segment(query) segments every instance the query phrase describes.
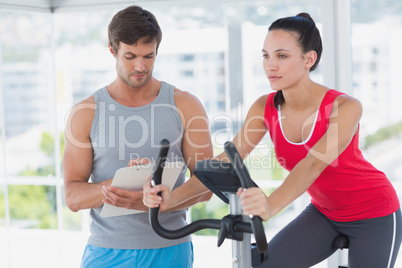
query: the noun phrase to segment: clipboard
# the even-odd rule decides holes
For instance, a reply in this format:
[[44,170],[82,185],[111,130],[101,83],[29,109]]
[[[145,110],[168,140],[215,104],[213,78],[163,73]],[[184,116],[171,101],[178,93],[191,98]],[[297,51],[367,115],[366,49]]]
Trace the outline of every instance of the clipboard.
[[[148,163],[143,165],[136,165],[132,167],[126,167],[118,169],[116,172],[111,185],[112,186],[126,190],[135,191],[141,191],[143,188],[143,186],[146,182],[152,175],[154,168],[154,163]],[[162,183],[168,186],[170,190],[172,190],[184,166],[184,162],[166,162],[162,176]],[[120,207],[116,207],[112,205],[105,203],[99,216],[106,217],[120,216],[140,213],[144,213],[146,212],[138,210],[132,209],[128,209]]]

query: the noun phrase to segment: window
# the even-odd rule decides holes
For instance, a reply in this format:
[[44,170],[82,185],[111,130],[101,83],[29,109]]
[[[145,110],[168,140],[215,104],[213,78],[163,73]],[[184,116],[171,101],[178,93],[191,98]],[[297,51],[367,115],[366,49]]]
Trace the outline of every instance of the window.
[[190,55],[186,54],[188,55],[183,55],[181,60],[184,62],[189,62],[194,61],[194,55]]
[[[352,0],[352,26],[352,39],[353,71],[353,95],[361,101],[364,109],[361,124],[361,141],[365,143],[366,153],[377,167],[382,170],[394,181],[402,181],[402,176],[399,170],[399,165],[395,159],[400,158],[396,156],[388,158],[380,157],[381,152],[391,155],[391,151],[396,150],[401,142],[398,126],[402,121],[402,116],[399,110],[401,95],[399,76],[402,53],[400,49],[402,45],[402,19],[400,15],[402,11],[400,1],[390,0],[381,2],[358,0]],[[380,135],[385,132],[389,135]],[[385,144],[394,144],[389,147]]]
[[[0,8],[0,233],[0,249],[5,248],[5,258],[0,259],[0,267],[26,267],[27,263],[46,251],[46,258],[41,258],[43,267],[78,267],[88,235],[89,220],[87,211],[73,213],[64,206],[61,165],[64,142],[63,132],[66,115],[73,105],[88,97],[95,91],[111,82],[116,77],[114,60],[107,47],[107,26],[111,18],[120,7],[114,9],[80,10],[51,13],[5,10]],[[323,19],[327,16],[321,8],[322,0],[245,1],[207,1],[188,4],[182,0],[174,4],[148,1],[143,7],[153,12],[162,26],[163,38],[156,61],[154,74],[158,79],[166,81],[197,96],[204,105],[211,120],[212,136],[216,153],[223,150],[223,143],[239,130],[250,106],[261,95],[271,92],[262,67],[261,48],[269,24],[276,18],[293,15],[306,10],[324,31]],[[364,113],[361,123],[361,140],[367,156],[373,163],[387,174],[396,185],[402,181],[402,170],[400,166],[402,115],[398,109],[401,96],[399,76],[402,56],[402,31],[401,6],[398,0],[375,1],[351,0],[352,36],[353,95],[363,103]],[[251,174],[268,192],[272,191],[286,174],[277,164],[270,143],[269,137],[265,137],[259,149],[254,151],[247,162]],[[294,204],[268,223],[270,230],[276,230],[302,209],[308,199],[303,196],[300,202]],[[197,213],[203,217],[215,217],[217,211],[223,210],[219,202],[211,201],[207,207],[194,207],[193,220]],[[325,71],[331,63],[322,62],[314,74],[314,80],[321,82]],[[35,245],[38,240],[50,241],[38,249]],[[225,265],[230,259],[222,258]],[[22,259],[21,252],[27,253]]]
[[[0,10],[1,31],[0,128],[1,151],[0,156],[0,227],[5,226],[8,233],[5,246],[9,253],[7,259],[0,261],[0,266],[8,262],[15,266],[26,266],[24,258],[20,258],[21,246],[10,242],[21,239],[21,230],[35,230],[31,240],[50,239],[52,232],[61,231],[55,242],[44,245],[40,251],[55,252],[43,261],[42,265],[52,267],[77,267],[85,244],[89,222],[87,211],[73,213],[65,207],[63,197],[61,164],[64,143],[63,132],[66,115],[71,107],[114,79],[115,75],[114,59],[107,49],[107,26],[111,18],[119,8],[113,9],[102,9],[95,11],[84,11],[45,13]],[[301,8],[309,10],[319,23],[320,17],[318,0],[306,1],[295,1],[291,8],[283,3],[250,1],[186,4],[181,2],[176,5],[163,4],[144,6],[154,13],[162,27],[164,33],[154,72],[155,76],[197,96],[208,110],[213,131],[226,131],[221,135],[215,135],[216,150],[221,150],[224,141],[231,138],[241,125],[248,107],[259,95],[267,93],[268,85],[261,66],[261,47],[268,23],[279,16],[294,15]],[[224,121],[217,115],[227,114]],[[28,252],[37,252],[33,246]],[[236,114],[236,118],[231,118],[228,114]],[[76,247],[78,240],[82,248]],[[13,227],[16,232],[8,232]],[[69,255],[75,251],[74,257]],[[28,238],[24,243],[29,244]]]
[[[353,65],[361,67],[353,70],[353,78],[354,82],[353,93],[363,104],[363,115],[361,121],[360,141],[364,156],[376,167],[385,173],[396,189],[400,200],[402,200],[402,169],[400,165],[402,141],[400,134],[402,130],[402,115],[399,108],[402,95],[400,88],[400,63],[402,59],[401,49],[402,45],[402,9],[401,2],[397,0],[390,0],[381,2],[360,0],[352,0],[352,45]],[[400,254],[395,267],[402,266]]]
[[[53,89],[53,69],[48,67],[53,65],[51,27],[51,14],[36,14],[21,12],[1,12],[0,17],[2,26],[1,30],[2,76],[1,82],[2,95],[2,136],[3,144],[2,157],[4,164],[2,171],[2,178],[6,177],[9,186],[5,188],[8,194],[9,226],[21,228],[34,228],[57,229],[56,190],[55,186],[56,174],[55,166],[61,163],[55,159],[54,141],[55,137],[59,138],[55,132],[55,121],[54,112],[55,103],[51,100],[55,93]],[[0,215],[4,214],[4,207],[0,207]]]

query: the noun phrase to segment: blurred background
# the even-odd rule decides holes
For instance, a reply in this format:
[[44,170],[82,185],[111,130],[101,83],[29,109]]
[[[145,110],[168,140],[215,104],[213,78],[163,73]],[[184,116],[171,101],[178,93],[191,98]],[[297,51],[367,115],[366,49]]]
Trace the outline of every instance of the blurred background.
[[[115,78],[115,64],[107,46],[107,27],[113,15],[119,10],[131,4],[137,4],[152,12],[158,20],[163,32],[163,36],[153,75],[199,97],[208,113],[215,153],[222,152],[224,142],[231,139],[241,126],[251,104],[260,96],[272,92],[263,70],[261,51],[267,28],[277,18],[308,11],[322,32],[324,51],[320,65],[311,75],[315,81],[353,96],[362,102],[364,110],[361,126],[361,147],[365,155],[376,167],[385,172],[402,197],[402,115],[400,108],[402,98],[400,65],[402,61],[402,2],[398,0],[284,0],[280,1],[266,0],[197,0],[193,1],[175,0],[112,1],[76,0],[15,0],[0,2],[0,267],[79,267],[82,252],[87,240],[90,221],[88,211],[72,212],[65,206],[63,198],[63,182],[61,166],[64,146],[64,127],[66,116],[73,105],[109,83]],[[281,182],[287,174],[276,161],[268,135],[245,161],[254,180],[270,194]],[[231,267],[230,241],[226,241],[222,248],[216,249],[216,231],[201,231],[194,236],[195,260],[194,267]],[[308,195],[304,195],[265,225],[268,239],[302,210],[309,201]],[[220,218],[228,213],[228,207],[215,196],[210,202],[194,206],[189,212],[189,221],[205,218]],[[319,267],[329,267],[325,260]]]

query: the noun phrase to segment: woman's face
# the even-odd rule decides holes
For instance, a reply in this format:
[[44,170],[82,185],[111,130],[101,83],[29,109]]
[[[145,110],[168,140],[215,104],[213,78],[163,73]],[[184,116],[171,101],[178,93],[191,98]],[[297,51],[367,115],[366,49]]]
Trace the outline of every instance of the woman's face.
[[297,86],[306,76],[308,79],[308,72],[312,65],[310,61],[311,60],[308,54],[312,52],[303,53],[302,49],[297,41],[298,35],[293,32],[281,30],[270,30],[267,35],[264,42],[262,51],[263,57],[263,67],[272,89],[276,91],[279,90],[285,90]]

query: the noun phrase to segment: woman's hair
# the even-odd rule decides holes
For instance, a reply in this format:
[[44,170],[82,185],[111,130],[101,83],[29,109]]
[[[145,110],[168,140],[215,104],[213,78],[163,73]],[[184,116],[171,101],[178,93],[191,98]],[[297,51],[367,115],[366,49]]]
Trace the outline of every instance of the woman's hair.
[[120,42],[130,45],[134,45],[141,39],[145,38],[144,40],[146,43],[157,42],[156,53],[158,52],[158,48],[162,38],[162,33],[159,25],[155,17],[152,13],[137,6],[130,6],[115,14],[108,27],[108,36],[109,42],[115,54],[117,54],[120,44]]
[[[305,54],[309,51],[315,51],[317,54],[317,58],[315,64],[310,68],[310,72],[311,71],[315,70],[320,60],[323,48],[322,43],[321,37],[318,29],[314,21],[308,13],[300,13],[295,16],[281,18],[272,23],[268,30],[268,31],[277,30],[282,30],[296,33],[298,36],[298,43],[302,49]],[[285,101],[283,94],[280,89],[275,95],[274,100],[274,105],[277,107]]]

